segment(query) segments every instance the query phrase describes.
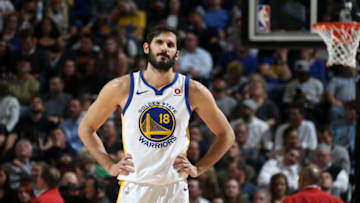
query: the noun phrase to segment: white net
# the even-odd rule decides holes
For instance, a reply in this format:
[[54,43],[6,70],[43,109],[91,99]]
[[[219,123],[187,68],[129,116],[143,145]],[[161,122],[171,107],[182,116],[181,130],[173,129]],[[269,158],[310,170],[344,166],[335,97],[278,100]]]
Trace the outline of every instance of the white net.
[[356,55],[359,44],[360,36],[360,23],[355,23],[349,22],[347,23],[323,23],[315,24],[313,27],[314,32],[318,33],[326,43],[327,49],[329,55],[327,63],[328,66],[335,65],[342,65],[349,66],[355,68],[356,66]]

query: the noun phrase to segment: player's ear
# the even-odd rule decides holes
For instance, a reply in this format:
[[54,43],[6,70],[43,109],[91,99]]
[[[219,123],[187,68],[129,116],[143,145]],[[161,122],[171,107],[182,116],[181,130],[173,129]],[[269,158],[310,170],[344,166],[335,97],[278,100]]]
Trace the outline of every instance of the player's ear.
[[149,45],[146,41],[143,45],[144,52],[145,54],[149,54]]
[[175,57],[175,58],[177,61],[180,55],[180,50],[177,50]]

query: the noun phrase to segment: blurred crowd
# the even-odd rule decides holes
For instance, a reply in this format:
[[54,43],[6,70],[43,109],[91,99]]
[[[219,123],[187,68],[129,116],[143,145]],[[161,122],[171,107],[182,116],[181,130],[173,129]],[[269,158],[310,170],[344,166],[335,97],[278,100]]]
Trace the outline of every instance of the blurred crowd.
[[[146,59],[142,47],[143,39],[150,27],[157,25],[168,25],[177,29],[182,42],[181,55],[175,66],[176,71],[188,75],[206,85],[212,92],[217,104],[230,121],[236,135],[236,142],[219,163],[198,178],[189,180],[190,203],[251,202],[259,203],[281,202],[285,197],[298,191],[298,174],[301,168],[309,164],[316,164],[322,171],[319,185],[323,191],[349,202],[352,198],[354,167],[355,133],[356,108],[355,99],[356,72],[354,68],[340,67],[326,67],[326,55],[323,50],[308,48],[294,50],[281,48],[270,50],[245,47],[241,40],[242,23],[241,0],[9,0],[0,0],[0,202],[28,202],[42,196],[45,191],[51,191],[54,198],[62,198],[67,202],[115,202],[119,188],[116,178],[112,177],[88,154],[79,138],[77,129],[84,114],[105,83],[112,79],[146,67]],[[191,141],[187,157],[195,164],[208,149],[215,137],[194,112],[189,127]],[[107,151],[116,161],[124,155],[121,136],[121,108],[104,123],[98,133]],[[331,6],[338,1],[323,0]]]

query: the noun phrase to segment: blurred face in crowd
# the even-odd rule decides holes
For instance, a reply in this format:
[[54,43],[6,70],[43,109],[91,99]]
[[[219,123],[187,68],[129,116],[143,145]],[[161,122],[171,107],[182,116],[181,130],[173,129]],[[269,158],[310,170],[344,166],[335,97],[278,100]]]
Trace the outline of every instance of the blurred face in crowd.
[[220,0],[208,0],[208,2],[211,8],[212,7],[216,7],[221,6],[222,1]]
[[116,41],[112,38],[110,38],[106,40],[105,43],[105,52],[107,52],[109,54],[115,53],[117,50],[117,45]]
[[309,48],[305,48],[301,50],[301,58],[304,59],[309,59],[315,57],[315,49]]
[[16,146],[16,158],[17,158],[22,161],[25,161],[29,159],[32,155],[32,149],[31,144],[27,141],[20,141]]
[[198,46],[198,41],[197,36],[193,33],[190,32],[186,34],[185,43],[185,47],[187,51],[191,52],[195,52]]
[[64,62],[63,71],[64,75],[68,77],[75,75],[76,71],[76,67],[74,61],[72,60],[67,60]]
[[190,127],[189,131],[190,135],[190,139],[198,142],[199,144],[203,139],[203,138],[200,128],[197,126],[193,126],[191,127]]
[[319,184],[323,191],[327,191],[326,192],[332,189],[333,187],[333,179],[330,173],[328,172],[322,172],[320,178],[320,182]]
[[24,75],[29,74],[31,70],[31,66],[29,62],[27,61],[22,61],[18,63],[17,66],[17,71],[18,75]]
[[36,38],[32,36],[28,36],[22,39],[21,40],[21,47],[23,52],[27,53],[29,52],[36,47]]
[[85,53],[90,53],[93,49],[94,44],[93,43],[91,39],[92,38],[87,37],[83,37],[80,42],[80,50]]
[[275,180],[275,194],[279,195],[278,196],[278,197],[282,197],[286,195],[287,187],[285,177],[280,177]]
[[214,199],[213,198],[212,203],[224,203],[224,200],[220,197],[218,197]]
[[180,0],[169,0],[169,10],[173,12],[175,12],[179,11],[180,7]]
[[240,194],[240,187],[238,182],[234,179],[231,179],[227,181],[225,185],[225,196],[230,199],[236,199]]
[[236,44],[236,54],[239,56],[244,57],[247,53],[247,49],[239,39]]
[[51,6],[52,10],[56,11],[60,11],[62,7],[62,4],[63,0],[52,0],[51,2]]
[[216,79],[213,84],[213,94],[215,98],[216,99],[220,99],[224,97],[225,96],[226,96],[227,85],[225,81],[221,79]]
[[69,104],[69,113],[71,117],[73,120],[77,120],[80,116],[82,112],[82,107],[80,101],[77,99],[72,99]]
[[303,114],[301,113],[300,109],[296,108],[291,108],[290,111],[289,117],[289,121],[292,126],[297,127],[301,124],[304,118]]
[[17,15],[13,14],[14,15],[9,16],[7,20],[9,21],[7,22],[6,23],[7,27],[5,28],[12,30],[16,30],[18,26],[19,19]]
[[348,123],[349,123],[353,122],[356,118],[356,108],[352,107],[350,106],[352,105],[346,105],[345,112],[345,116]]
[[144,50],[145,54],[148,54],[148,61],[155,69],[163,71],[167,71],[172,67],[174,66],[175,62],[178,58],[179,57],[179,53],[177,49],[177,45],[176,36],[174,33],[170,32],[163,32],[153,38],[150,44],[150,46],[148,43],[144,43]]
[[325,144],[332,145],[333,139],[332,135],[330,131],[330,129],[326,129],[328,130],[325,130],[322,132],[319,131],[317,132],[318,140],[319,143],[323,143]]
[[57,146],[64,145],[66,144],[66,140],[67,140],[65,133],[59,128],[56,128],[51,131],[51,138],[53,139],[53,143]]
[[7,45],[6,41],[0,38],[0,54],[6,51],[6,45]]
[[201,188],[200,187],[200,182],[197,180],[191,179],[190,181],[189,179],[188,185],[189,191],[189,195],[191,200],[195,200],[201,196],[202,192]]
[[246,180],[246,176],[244,170],[240,169],[237,165],[237,162],[233,162],[228,165],[228,173],[229,177],[234,179],[237,180],[240,185],[244,184]]
[[255,81],[250,84],[250,96],[253,98],[264,98],[266,91],[264,88],[263,84],[259,81]]
[[21,185],[20,186],[17,191],[17,195],[19,200],[20,200],[21,203],[29,203],[32,199],[31,195],[27,190],[25,186]]
[[46,35],[50,34],[51,30],[52,30],[52,26],[51,21],[49,18],[45,18],[43,21],[41,26],[43,34],[47,34]]
[[117,134],[117,130],[115,124],[113,120],[108,120],[104,123],[103,127],[102,132],[103,130],[103,136],[106,137],[116,136]]
[[236,140],[239,146],[243,146],[246,142],[248,135],[248,130],[245,124],[242,123],[237,125],[236,124],[235,131]]
[[284,140],[284,146],[287,147],[298,147],[300,146],[299,135],[297,130],[295,129],[291,131]]
[[230,148],[227,152],[226,155],[227,157],[232,158],[237,158],[241,156],[241,152],[239,147],[237,143],[235,142]]
[[43,100],[39,97],[34,97],[31,101],[30,106],[30,108],[29,106],[31,112],[36,113],[40,113],[44,111],[45,109],[43,102]]
[[290,150],[286,152],[285,151],[284,160],[285,164],[289,166],[296,164],[297,164],[300,157],[300,154],[299,150],[295,149],[292,149]]
[[331,156],[329,152],[326,150],[318,150],[316,153],[316,161],[317,165],[321,168],[327,167],[331,160]]
[[245,122],[247,122],[251,121],[252,117],[253,119],[254,111],[248,107],[244,105],[243,105],[239,108],[241,108],[241,115]]
[[49,88],[50,92],[55,95],[58,94],[62,93],[64,86],[64,85],[60,78],[58,77],[53,77],[53,79],[52,77],[50,81]]
[[187,154],[187,155],[189,159],[190,160],[195,162],[199,160],[200,158],[200,151],[199,144],[198,142],[193,140],[194,141],[190,141],[189,148]]
[[253,203],[270,203],[270,201],[264,192],[257,192],[254,197]]

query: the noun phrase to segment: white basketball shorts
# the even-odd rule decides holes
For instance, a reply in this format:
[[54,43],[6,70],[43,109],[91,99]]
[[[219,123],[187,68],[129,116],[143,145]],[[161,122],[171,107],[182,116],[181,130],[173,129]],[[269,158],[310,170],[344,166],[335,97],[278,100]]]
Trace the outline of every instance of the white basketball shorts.
[[117,203],[189,203],[189,194],[187,182],[188,181],[184,180],[172,184],[162,185],[141,184],[122,181],[120,183],[120,188],[117,200]]

